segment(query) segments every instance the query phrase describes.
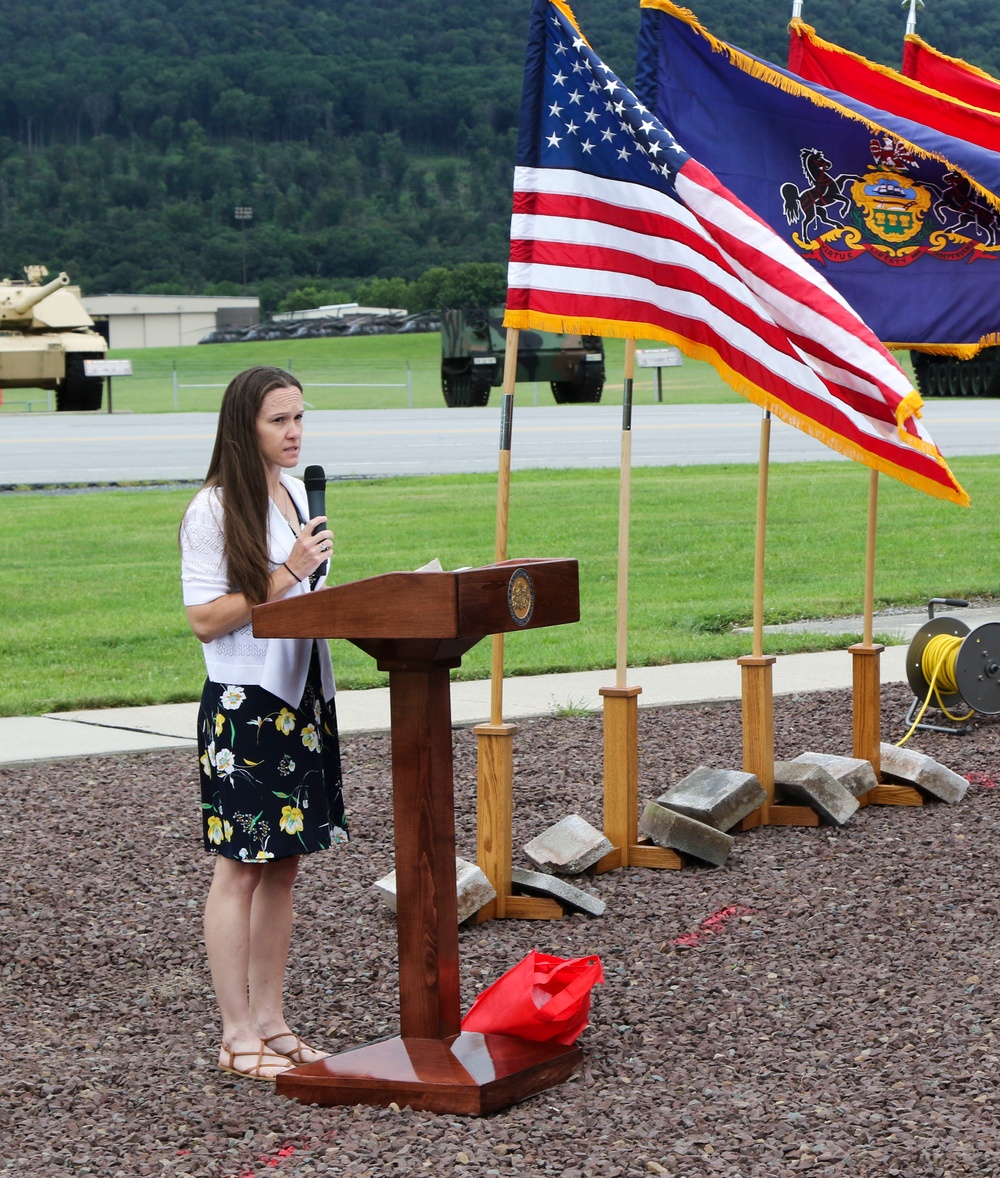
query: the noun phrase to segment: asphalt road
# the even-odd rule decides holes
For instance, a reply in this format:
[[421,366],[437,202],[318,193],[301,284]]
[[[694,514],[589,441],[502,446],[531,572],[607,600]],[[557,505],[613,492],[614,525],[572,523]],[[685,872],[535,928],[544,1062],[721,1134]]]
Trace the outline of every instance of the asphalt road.
[[[0,486],[154,480],[200,481],[207,467],[215,435],[215,414],[26,414],[0,416]],[[312,411],[307,414],[303,464],[323,464],[329,477],[366,477],[497,471],[500,408],[492,408],[453,410]],[[632,412],[632,466],[758,462],[761,412],[749,403],[731,405],[639,406]],[[511,469],[617,467],[621,458],[622,418],[620,406],[514,406]],[[935,401],[925,406],[923,421],[946,458],[1000,452],[1000,400]],[[771,462],[844,460],[806,435],[776,420],[772,421]]]

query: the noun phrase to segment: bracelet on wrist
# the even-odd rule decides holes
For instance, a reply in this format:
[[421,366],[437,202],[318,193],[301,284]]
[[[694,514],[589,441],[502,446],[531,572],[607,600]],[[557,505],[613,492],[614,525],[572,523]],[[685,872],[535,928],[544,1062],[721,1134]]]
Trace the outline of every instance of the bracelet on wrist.
[[283,566],[291,574],[295,581],[301,583],[303,579],[295,574],[293,570],[288,566],[287,562],[282,562]]

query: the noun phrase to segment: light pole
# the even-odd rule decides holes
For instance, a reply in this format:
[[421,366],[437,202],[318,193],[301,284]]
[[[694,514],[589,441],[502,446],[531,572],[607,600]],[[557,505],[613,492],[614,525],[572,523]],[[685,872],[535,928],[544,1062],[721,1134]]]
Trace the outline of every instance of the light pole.
[[243,285],[243,292],[245,296],[247,292],[246,238],[245,233],[247,223],[252,220],[253,214],[253,208],[248,206],[236,206],[234,213],[235,218],[241,225],[242,255]]

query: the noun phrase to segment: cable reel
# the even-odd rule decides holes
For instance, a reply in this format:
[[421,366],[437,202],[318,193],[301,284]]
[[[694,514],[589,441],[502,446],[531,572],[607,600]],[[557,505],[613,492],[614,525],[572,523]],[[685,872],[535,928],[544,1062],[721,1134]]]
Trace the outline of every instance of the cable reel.
[[[934,605],[968,606],[965,600],[935,598],[928,603],[929,621],[918,630],[911,641],[906,658],[906,676],[915,697],[904,721],[912,727],[900,745],[918,728],[961,735],[972,730],[968,722],[976,712],[987,715],[1000,715],[1000,621],[986,622],[972,630],[957,617],[934,616]],[[958,727],[949,727],[920,722],[932,698],[941,712]],[[954,713],[963,708],[963,715]]]

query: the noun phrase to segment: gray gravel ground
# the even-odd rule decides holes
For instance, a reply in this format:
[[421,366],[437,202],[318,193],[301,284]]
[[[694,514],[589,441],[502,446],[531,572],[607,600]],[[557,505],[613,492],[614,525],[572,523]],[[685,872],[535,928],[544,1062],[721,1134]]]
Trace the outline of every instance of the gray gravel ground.
[[[920,734],[910,743],[971,778],[972,786],[960,805],[862,809],[845,828],[770,828],[739,835],[727,866],[668,872],[628,869],[584,881],[609,907],[604,919],[570,916],[560,922],[493,922],[461,932],[463,1004],[533,947],[565,956],[600,953],[607,982],[595,992],[584,1070],[567,1083],[486,1119],[371,1108],[319,1109],[278,1098],[271,1086],[218,1073],[216,1018],[200,941],[200,917],[211,864],[199,847],[195,756],[182,752],[75,760],[0,771],[6,872],[0,883],[0,974],[5,1067],[0,1091],[1,1167],[22,1176],[76,1174],[217,1178],[410,1175],[707,1176],[821,1175],[986,1176],[1000,1172],[1000,1122],[995,1087],[998,1060],[996,859],[1000,826],[1000,728],[984,717],[968,737]],[[334,1050],[396,1031],[395,923],[370,888],[392,866],[388,737],[378,734],[343,742],[353,841],[347,849],[312,858],[300,878],[287,1010],[301,1035]],[[569,812],[600,825],[601,727],[599,716],[523,722],[517,738],[515,848]],[[740,707],[640,711],[641,802],[656,796],[699,764],[740,767]],[[787,758],[807,749],[850,754],[850,699],[845,692],[776,700],[776,752]],[[465,729],[455,733],[460,855],[475,858],[475,737]],[[883,736],[898,740],[908,697],[896,686],[883,690]]]

